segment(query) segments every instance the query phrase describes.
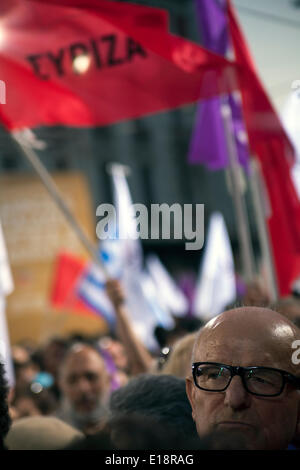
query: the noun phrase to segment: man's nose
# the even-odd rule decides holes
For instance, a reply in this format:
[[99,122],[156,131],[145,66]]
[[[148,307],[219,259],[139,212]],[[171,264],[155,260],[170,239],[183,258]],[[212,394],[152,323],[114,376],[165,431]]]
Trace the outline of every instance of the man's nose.
[[251,397],[245,388],[243,384],[242,380],[240,376],[234,376],[232,379],[230,384],[226,390],[225,395],[224,404],[234,409],[238,409],[249,408],[251,401]]
[[86,392],[90,391],[91,385],[90,387],[90,382],[85,378],[83,377],[79,379],[77,383],[77,389],[81,392]]

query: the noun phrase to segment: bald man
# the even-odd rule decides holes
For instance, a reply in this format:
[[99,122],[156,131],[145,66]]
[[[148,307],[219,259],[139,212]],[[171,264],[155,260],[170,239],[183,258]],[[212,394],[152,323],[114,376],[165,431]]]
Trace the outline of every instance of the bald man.
[[201,329],[195,342],[192,357],[192,374],[186,380],[186,389],[192,408],[193,417],[200,437],[215,431],[235,432],[242,436],[246,449],[265,450],[286,449],[293,440],[299,439],[300,433],[300,367],[292,363],[292,343],[299,338],[299,329],[287,319],[276,312],[268,309],[255,307],[244,307],[225,312],[211,320]]
[[80,344],[75,344],[67,354],[60,368],[59,383],[63,395],[61,407],[56,416],[87,434],[93,433],[97,431],[107,412],[107,406],[109,401],[111,381],[104,362],[97,350],[88,345]]

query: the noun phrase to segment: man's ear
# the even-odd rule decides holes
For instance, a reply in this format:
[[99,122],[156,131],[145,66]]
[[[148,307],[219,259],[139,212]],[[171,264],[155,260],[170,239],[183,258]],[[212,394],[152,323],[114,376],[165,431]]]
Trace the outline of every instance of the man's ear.
[[192,409],[192,416],[195,421],[194,408],[194,395],[195,387],[193,381],[191,377],[187,377],[186,380],[186,393],[190,402]]

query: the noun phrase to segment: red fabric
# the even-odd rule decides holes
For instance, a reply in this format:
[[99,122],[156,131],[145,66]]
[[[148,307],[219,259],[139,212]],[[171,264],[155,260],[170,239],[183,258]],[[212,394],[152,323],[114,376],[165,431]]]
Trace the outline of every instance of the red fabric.
[[62,253],[58,255],[54,272],[53,281],[50,297],[50,302],[54,308],[66,310],[81,314],[91,314],[95,315],[95,312],[86,305],[76,294],[75,284],[86,268],[87,262],[73,255],[66,253]]
[[107,15],[108,20],[112,18],[115,20],[126,21],[127,27],[146,27],[162,29],[164,31],[168,31],[169,27],[169,17],[167,11],[159,8],[151,7],[151,9],[140,5],[115,1],[115,2],[98,0],[30,0],[39,3],[46,3],[50,5],[64,6],[95,10],[102,15]]
[[280,140],[285,147],[286,157],[291,157],[292,162],[294,159],[294,150],[278,116],[257,74],[254,63],[230,1],[228,0],[229,24],[231,37],[234,49],[236,60],[241,67],[240,72],[240,86],[243,96],[243,102],[244,116],[247,122],[247,128],[250,141],[252,146],[270,136],[280,138]]
[[290,169],[294,159],[294,151],[277,114],[274,109],[256,73],[254,64],[232,7],[229,0],[229,21],[231,36],[237,62],[241,65],[243,71],[240,75],[244,115],[250,142],[251,151],[260,161],[272,210],[268,223],[280,292],[281,295],[288,295],[291,291],[290,287],[293,280],[300,275],[300,203],[293,183],[291,178]]
[[[1,79],[5,81],[7,90],[6,103],[0,110],[0,118],[7,128],[12,130],[43,125],[55,125],[60,124],[74,126],[107,125],[125,119],[136,118],[143,115],[172,108],[237,88],[237,69],[235,65],[223,58],[210,52],[191,42],[167,32],[167,15],[158,9],[102,0],[75,1],[54,2],[40,2],[24,0],[3,0],[0,6],[2,35],[0,47],[0,61]],[[73,58],[84,52],[90,57],[90,65],[85,73],[74,73]],[[77,4],[77,8],[69,7]]]

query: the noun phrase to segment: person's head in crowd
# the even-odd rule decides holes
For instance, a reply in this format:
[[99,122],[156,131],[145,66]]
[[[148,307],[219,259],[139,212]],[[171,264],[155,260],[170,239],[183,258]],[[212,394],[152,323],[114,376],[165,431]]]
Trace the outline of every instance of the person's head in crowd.
[[160,373],[173,375],[177,377],[184,378],[190,373],[190,368],[192,351],[193,347],[196,337],[196,332],[185,335],[181,338],[174,344],[169,353],[167,358],[160,369]]
[[74,444],[64,450],[155,450],[197,450],[201,448],[201,443],[197,435],[184,434],[178,431],[171,423],[159,422],[156,416],[152,417],[137,413],[117,415],[105,422],[101,430],[92,435],[86,436]]
[[106,413],[110,392],[110,377],[106,369],[105,362],[97,350],[90,345],[78,343],[72,346],[65,356],[59,374],[59,381],[62,393],[63,402],[58,416],[64,419],[85,432],[92,432],[92,429],[97,426]]
[[58,371],[68,348],[68,341],[62,338],[55,337],[48,341],[42,349],[42,353],[43,369],[48,372],[56,379],[58,376]]
[[8,386],[5,377],[4,365],[0,361],[0,450],[5,450],[4,440],[9,430],[11,423],[11,419],[9,413],[7,398],[8,394]]
[[5,439],[5,443],[8,450],[61,450],[76,443],[83,438],[83,434],[72,426],[53,416],[31,416],[16,420],[12,425]]
[[262,281],[258,279],[248,283],[246,286],[246,291],[244,296],[242,297],[241,302],[244,306],[246,306],[268,307],[270,303],[270,297],[266,289],[263,285]]
[[203,326],[203,321],[195,317],[185,316],[187,317],[175,317],[175,326],[170,330],[166,329],[159,325],[155,328],[154,333],[160,347],[160,348],[169,347],[173,347],[174,343],[187,334],[198,331],[201,326]]
[[26,389],[30,384],[36,375],[40,370],[39,366],[33,359],[32,361],[31,353],[28,349],[21,345],[16,345],[12,347],[12,358],[15,376],[15,389],[18,390]]
[[157,451],[162,450],[170,450],[174,451],[183,450],[247,450],[247,444],[245,437],[236,431],[215,431],[205,436],[201,439],[193,434],[191,435],[178,432],[178,428],[174,427],[172,423],[161,423],[155,418],[136,413],[128,415],[120,415],[106,421],[101,430],[92,435],[85,436],[63,450],[153,450]]
[[286,317],[292,322],[299,327],[300,327],[300,298],[291,295],[291,296],[282,297],[276,302],[272,305],[272,309],[280,313]]
[[195,343],[192,356],[193,371],[186,381],[187,391],[198,433],[200,437],[211,432],[220,430],[237,431],[245,437],[248,449],[285,449],[294,440],[298,439],[300,428],[300,414],[299,373],[292,361],[293,350],[292,343],[300,337],[298,328],[277,312],[265,308],[255,307],[244,307],[225,312],[208,322],[200,331]]
[[15,394],[11,405],[13,412],[12,416],[14,420],[30,416],[46,415],[50,415],[56,411],[58,404],[54,394],[51,390],[43,387],[38,382],[34,382],[24,390],[18,391]]
[[184,379],[179,378],[171,375],[162,375],[142,374],[131,379],[128,384],[115,391],[111,394],[109,406],[110,412],[110,417],[128,416],[134,414],[152,418],[162,425],[168,425],[174,427],[181,436],[187,435],[191,436],[196,435],[196,429],[192,417],[192,410],[186,394]]
[[29,361],[30,359],[30,355],[31,355],[28,349],[24,346],[20,344],[16,344],[11,347],[11,350],[12,360],[18,363],[25,363]]
[[110,336],[105,336],[99,339],[98,344],[101,350],[108,352],[112,358],[117,368],[121,371],[128,373],[129,371],[129,366],[128,359],[125,348],[121,342],[114,338]]
[[126,384],[129,379],[129,375],[130,371],[128,358],[124,347],[122,343],[116,339],[111,336],[104,336],[94,342],[97,348],[104,359],[106,364],[107,369],[111,377],[111,385],[112,391]]

